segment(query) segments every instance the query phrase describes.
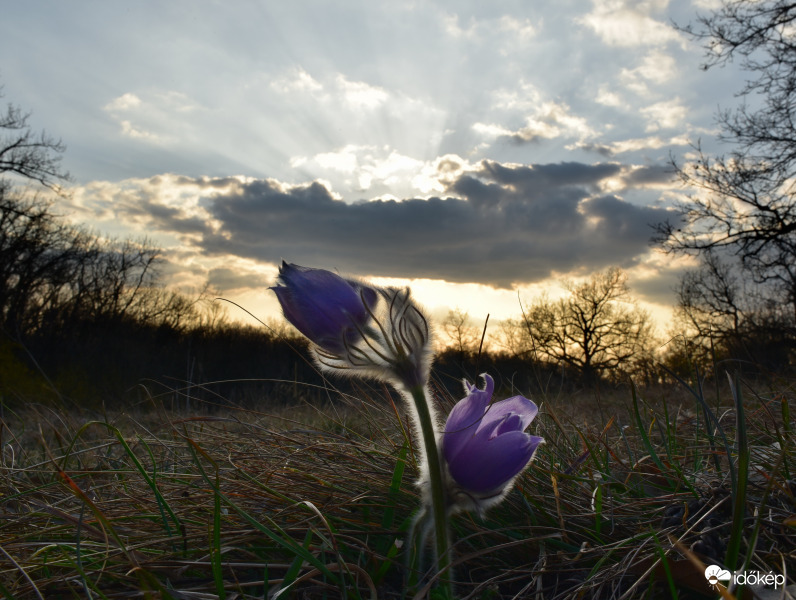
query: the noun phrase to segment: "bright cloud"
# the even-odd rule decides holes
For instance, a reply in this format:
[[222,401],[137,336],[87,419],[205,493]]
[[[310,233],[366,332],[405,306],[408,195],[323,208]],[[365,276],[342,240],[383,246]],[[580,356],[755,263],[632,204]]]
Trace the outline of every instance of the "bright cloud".
[[622,107],[624,103],[619,94],[615,91],[608,88],[608,86],[603,85],[600,88],[594,101],[605,106],[618,107],[616,108]]
[[579,142],[568,147],[571,149],[581,149],[593,151],[611,157],[622,154],[646,150],[677,146],[688,146],[690,142],[689,138],[684,135],[667,138],[662,138],[659,136],[653,136],[620,140],[608,143],[590,142]]
[[387,102],[390,97],[388,93],[382,88],[359,81],[350,81],[342,75],[338,75],[335,83],[345,103],[355,110],[372,110],[381,106]]
[[138,108],[142,102],[140,98],[134,94],[130,93],[125,93],[112,101],[105,106],[105,110],[111,112],[127,111],[133,109]]
[[420,175],[425,165],[424,162],[403,154],[387,146],[380,147],[372,146],[349,145],[331,152],[320,153],[312,156],[299,156],[291,158],[291,164],[295,167],[300,167],[317,172],[333,172],[347,176],[346,185],[352,185],[360,191],[366,191],[377,185],[385,187],[399,187],[403,182],[412,181]]
[[286,94],[295,92],[304,93],[317,93],[323,91],[323,85],[319,82],[303,69],[299,67],[293,69],[270,82],[270,87],[279,93]]
[[679,33],[664,21],[654,18],[653,14],[660,13],[666,6],[669,0],[650,0],[646,1],[626,0],[593,0],[593,11],[577,20],[599,36],[603,42],[611,46],[622,46],[626,47],[660,45],[673,41],[682,41]]
[[685,120],[687,112],[686,108],[681,102],[679,98],[657,103],[641,109],[641,113],[648,121],[646,128],[646,132],[652,132],[664,129],[671,129],[680,127]]
[[503,125],[492,123],[476,123],[472,126],[473,130],[487,137],[497,138],[504,137],[520,142],[530,142],[539,139],[551,139],[561,137],[584,139],[598,134],[588,123],[587,119],[572,114],[570,109],[566,104],[548,101],[533,105],[532,114],[526,116],[524,125],[516,129],[512,130]]
[[123,94],[105,105],[102,109],[119,124],[122,135],[134,139],[156,143],[174,141],[178,135],[186,135],[186,116],[200,108],[184,94],[176,91],[167,91],[153,94],[145,100],[138,95],[130,92]]
[[634,68],[624,68],[620,71],[619,80],[624,88],[628,89],[640,96],[648,96],[652,94],[650,85],[662,86],[674,80],[678,74],[677,64],[673,56],[660,50],[654,50],[646,55],[642,60],[640,65]]
[[485,39],[491,39],[497,35],[503,36],[503,42],[507,41],[505,36],[510,36],[516,41],[526,41],[534,37],[537,33],[537,28],[529,18],[520,18],[510,15],[488,18],[481,18],[469,17],[466,25],[462,26],[460,17],[455,14],[442,14],[441,19],[446,33],[456,38],[463,38],[473,42]]

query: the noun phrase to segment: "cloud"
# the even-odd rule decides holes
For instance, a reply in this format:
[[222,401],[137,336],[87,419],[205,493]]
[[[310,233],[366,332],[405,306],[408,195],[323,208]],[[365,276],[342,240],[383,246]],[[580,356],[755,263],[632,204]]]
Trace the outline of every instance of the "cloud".
[[275,91],[281,94],[290,94],[295,92],[302,93],[319,93],[323,91],[323,85],[314,78],[302,68],[297,67],[281,75],[270,82],[270,87]]
[[175,91],[157,92],[146,99],[131,92],[125,93],[106,104],[102,109],[119,125],[122,136],[157,144],[174,142],[186,135],[188,127],[184,117],[200,108],[184,94]]
[[436,100],[405,91],[398,86],[387,87],[340,72],[317,74],[298,68],[285,70],[263,90],[258,89],[261,83],[253,84],[268,101],[269,111],[267,140],[271,151],[278,150],[284,157],[276,164],[268,164],[267,172],[283,179],[328,179],[338,188],[347,192],[368,190],[378,195],[394,192],[404,196],[413,193],[409,178],[398,180],[397,174],[407,171],[413,176],[424,160],[434,155],[447,130],[447,111],[436,104]]
[[672,166],[668,164],[658,164],[630,168],[623,174],[623,180],[628,188],[644,188],[642,187],[668,188],[672,187],[672,183],[676,181],[677,177]]
[[105,106],[105,110],[111,112],[127,111],[133,109],[138,108],[142,102],[140,98],[134,94],[130,93],[126,93],[121,96],[116,98]]
[[412,181],[416,189],[423,189],[422,176],[427,163],[403,154],[388,146],[358,145],[350,144],[329,152],[319,153],[313,156],[296,156],[291,159],[291,167],[307,169],[322,176],[344,175],[343,184],[359,191],[365,191],[377,186],[387,189]]
[[666,147],[679,146],[686,146],[690,144],[690,140],[686,136],[682,135],[665,139],[658,136],[620,140],[605,143],[581,141],[566,148],[573,149],[577,148],[589,151],[594,151],[606,157],[612,157],[620,154],[650,149],[658,149]]
[[210,269],[208,272],[207,282],[212,288],[227,292],[235,290],[254,288],[267,288],[273,284],[273,278],[265,274],[242,268],[238,266],[234,269],[227,267],[218,267]]
[[415,117],[419,114],[435,113],[439,110],[418,99],[398,91],[392,90],[360,80],[352,80],[343,73],[329,74],[319,80],[302,68],[295,67],[285,71],[268,84],[269,89],[290,102],[294,111],[299,102],[305,110],[311,110],[309,107],[336,115],[347,113],[358,119],[373,115],[388,115],[399,118]]
[[[596,131],[588,125],[587,119],[572,114],[570,107],[563,103],[548,101],[534,103],[529,115],[525,116],[525,124],[514,131],[499,124],[477,122],[471,127],[474,131],[486,137],[497,138],[506,138],[519,143],[533,142],[542,139],[551,139],[562,137],[585,139],[597,135]],[[516,103],[510,98],[504,98],[505,106],[515,107]]]
[[530,167],[484,162],[474,171],[458,176],[448,189],[451,195],[445,198],[384,200],[348,204],[333,197],[330,190],[316,182],[292,187],[274,181],[258,180],[240,185],[235,191],[215,197],[209,210],[220,225],[218,232],[207,231],[200,244],[205,253],[231,255],[273,263],[284,257],[296,262],[336,268],[352,273],[447,280],[453,282],[480,282],[499,287],[509,287],[518,282],[540,281],[557,272],[605,267],[612,264],[631,265],[649,250],[650,225],[671,216],[665,209],[638,206],[613,195],[598,195],[600,182],[609,177],[621,177],[626,170],[618,164],[591,165],[566,163]]
[[513,45],[526,43],[537,35],[538,31],[537,27],[529,18],[520,18],[509,15],[491,18],[480,18],[470,17],[464,27],[460,23],[459,15],[453,14],[441,14],[440,17],[444,32],[451,37],[458,39],[463,39],[469,42],[479,42],[488,41],[492,43],[496,42],[501,46],[500,51],[504,55]]
[[123,135],[131,138],[147,140],[157,142],[161,140],[160,136],[148,131],[139,128],[134,125],[128,120],[120,120],[121,131]]
[[684,274],[687,272],[687,268],[673,268],[670,266],[662,266],[653,270],[650,276],[646,277],[640,277],[634,272],[630,280],[630,284],[633,294],[644,299],[649,302],[654,302],[661,305],[668,306],[672,306],[676,301],[676,290],[679,282]]
[[647,132],[676,128],[685,120],[687,114],[687,110],[678,97],[670,100],[657,103],[641,109],[640,113],[647,119],[648,123],[646,127]]
[[387,102],[390,96],[384,89],[378,86],[374,86],[360,81],[350,81],[342,75],[338,75],[336,82],[337,87],[340,92],[345,103],[354,110],[373,110],[378,108]]
[[607,106],[622,108],[625,104],[620,96],[608,86],[604,84],[600,88],[595,98],[595,102]]
[[683,42],[681,35],[669,25],[653,18],[652,14],[663,11],[669,0],[593,0],[593,11],[577,20],[596,33],[605,44],[612,46],[630,47],[639,46],[660,45],[673,41]]
[[[352,274],[442,280],[459,283],[476,282],[500,288],[541,281],[556,273],[596,270],[614,264],[629,268],[643,261],[649,252],[650,226],[673,216],[666,208],[635,204],[618,195],[665,187],[672,176],[663,166],[630,166],[617,163],[567,163],[523,165],[485,161],[473,166],[454,154],[440,158],[433,164],[443,195],[431,198],[377,199],[347,203],[318,180],[294,186],[274,179],[218,178],[193,178],[168,175],[128,182],[114,193],[106,187],[85,188],[75,196],[82,207],[103,206],[105,219],[124,220],[151,234],[160,233],[180,240],[179,247],[215,267],[210,282],[220,288],[246,285],[246,278],[236,278],[232,264],[277,264],[283,258],[299,263],[336,269]],[[255,288],[264,285],[258,274]]]
[[676,60],[671,55],[666,53],[659,49],[655,49],[644,56],[639,66],[633,69],[621,69],[621,78],[627,86],[639,80],[644,80],[656,84],[664,84],[671,81],[676,77],[678,72]]

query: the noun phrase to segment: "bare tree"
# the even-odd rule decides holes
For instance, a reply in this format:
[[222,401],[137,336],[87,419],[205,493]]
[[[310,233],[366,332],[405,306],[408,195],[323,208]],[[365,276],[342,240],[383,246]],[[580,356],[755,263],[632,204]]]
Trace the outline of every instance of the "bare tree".
[[0,326],[15,339],[45,325],[63,327],[67,322],[109,320],[132,317],[146,321],[176,302],[161,295],[156,300],[153,295],[157,276],[154,267],[160,251],[147,243],[109,241],[65,222],[51,211],[49,205],[35,199],[27,200],[11,195],[0,194]]
[[682,182],[698,191],[679,206],[682,220],[660,224],[656,229],[656,239],[667,251],[697,253],[726,248],[737,256],[747,276],[757,282],[775,284],[781,301],[789,306],[791,313],[796,316],[796,155],[796,37],[793,32],[796,21],[796,4],[782,0],[726,0],[721,8],[683,30],[704,43],[707,69],[736,60],[751,76],[739,93],[743,101],[738,109],[720,111],[717,117],[722,130],[720,139],[734,147],[727,155],[713,157],[706,155],[697,144],[698,156],[695,161],[675,166]]
[[75,265],[76,275],[72,282],[71,288],[74,310],[81,311],[88,318],[118,319],[122,316],[140,312],[143,291],[155,286],[157,274],[154,268],[161,252],[145,240],[141,242],[108,240],[103,240],[96,236],[86,236],[86,243],[78,252]]
[[477,328],[469,323],[469,313],[458,307],[450,310],[442,323],[442,328],[449,342],[450,347],[462,354],[475,353],[478,349],[480,338],[480,334]]
[[499,324],[499,331],[497,337],[498,343],[502,350],[513,356],[529,357],[533,357],[533,340],[530,335],[526,322],[523,318],[508,318],[503,320]]
[[44,133],[36,134],[28,124],[29,114],[10,104],[0,118],[0,326],[5,333],[15,339],[41,328],[46,322],[49,327],[62,327],[68,322],[105,321],[132,318],[147,324],[162,324],[176,328],[197,317],[195,305],[203,296],[193,299],[183,294],[162,289],[157,283],[156,265],[161,252],[148,242],[106,240],[96,234],[70,224],[53,212],[49,201],[14,188],[11,175],[41,184],[50,190],[61,191],[57,182],[66,180],[69,176],[59,168],[64,145]]
[[64,150],[63,144],[44,133],[34,134],[28,123],[30,114],[9,103],[4,114],[0,114],[0,324],[8,331],[28,327],[26,320],[35,315],[30,310],[32,303],[40,303],[44,297],[51,301],[58,295],[53,287],[58,288],[71,277],[67,255],[72,247],[80,243],[80,233],[55,219],[46,202],[26,200],[16,193],[9,174],[37,182],[51,189],[58,189],[57,182],[68,179],[68,174],[60,170],[60,156]]
[[544,298],[530,306],[526,313],[526,323],[538,355],[556,363],[562,363],[576,369],[586,381],[591,382],[602,376],[632,371],[636,360],[646,353],[652,337],[651,320],[647,312],[637,307],[629,296],[626,275],[619,269],[613,268],[595,275],[588,281],[581,284],[567,283],[569,294],[565,297],[555,301]]
[[31,114],[24,112],[17,106],[8,103],[5,114],[0,114],[0,174],[13,173],[29,180],[35,181],[53,190],[59,190],[57,182],[68,179],[68,174],[60,169],[61,155],[66,150],[62,142],[53,138],[44,132],[38,134],[33,131],[28,123]]
[[72,260],[75,248],[79,247],[83,242],[80,232],[58,221],[49,210],[47,205],[40,202],[22,200],[9,194],[9,184],[0,180],[0,325],[14,335],[35,325],[44,305],[59,300],[60,291],[71,282],[74,275]]
[[739,259],[733,255],[722,257],[714,249],[702,253],[700,267],[687,273],[682,277],[676,290],[678,299],[677,318],[682,323],[696,355],[708,352],[715,358],[741,358],[769,368],[782,368],[787,362],[788,349],[791,345],[788,323],[792,323],[789,308],[780,301],[776,286],[770,282],[756,283],[744,277],[744,270],[738,265]]

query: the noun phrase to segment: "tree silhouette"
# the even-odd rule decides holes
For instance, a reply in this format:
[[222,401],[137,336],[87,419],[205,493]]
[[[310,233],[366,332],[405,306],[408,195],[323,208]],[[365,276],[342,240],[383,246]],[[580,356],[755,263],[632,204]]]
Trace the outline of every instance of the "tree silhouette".
[[751,76],[739,93],[744,102],[735,110],[725,109],[718,114],[722,140],[733,147],[728,154],[715,157],[707,156],[697,144],[698,156],[694,161],[675,166],[682,182],[697,191],[679,205],[682,220],[657,225],[655,239],[666,251],[698,254],[724,248],[738,257],[747,277],[759,283],[775,284],[781,301],[790,307],[790,327],[796,318],[796,155],[796,38],[793,34],[796,5],[785,1],[734,0],[725,2],[720,9],[682,29],[704,44],[707,59],[704,68],[709,68],[737,60]]
[[613,268],[596,274],[583,284],[567,283],[569,294],[558,300],[543,298],[530,306],[526,312],[526,325],[537,353],[540,357],[575,368],[586,382],[592,382],[601,376],[632,370],[635,361],[646,353],[653,335],[649,314],[639,308],[630,300],[626,274],[619,269]]
[[68,180],[69,175],[60,169],[61,155],[66,150],[62,142],[53,138],[44,132],[36,134],[28,123],[31,114],[12,104],[8,104],[5,114],[0,115],[0,174],[12,173],[54,190],[59,190],[58,181]]

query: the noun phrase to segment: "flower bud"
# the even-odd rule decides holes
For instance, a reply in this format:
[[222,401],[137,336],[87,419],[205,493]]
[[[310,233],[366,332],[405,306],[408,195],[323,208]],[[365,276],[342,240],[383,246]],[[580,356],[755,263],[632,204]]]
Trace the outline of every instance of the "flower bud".
[[308,268],[283,262],[279,274],[278,285],[271,288],[276,294],[286,318],[313,343],[310,350],[320,367],[330,372],[352,376],[362,376],[391,381],[406,390],[427,384],[431,359],[431,333],[427,319],[413,300],[408,289],[374,287],[341,277],[326,270]]
[[311,341],[328,352],[339,353],[344,351],[346,345],[353,343],[357,340],[370,317],[368,310],[376,301],[376,292],[369,287],[352,280],[347,280],[327,270],[308,268],[283,262],[279,272],[278,285],[271,288],[276,294],[286,319]]

